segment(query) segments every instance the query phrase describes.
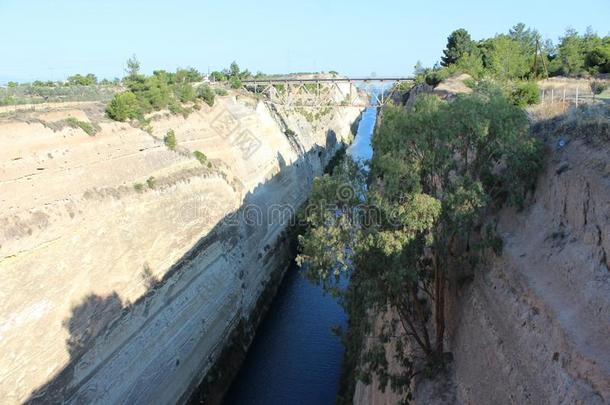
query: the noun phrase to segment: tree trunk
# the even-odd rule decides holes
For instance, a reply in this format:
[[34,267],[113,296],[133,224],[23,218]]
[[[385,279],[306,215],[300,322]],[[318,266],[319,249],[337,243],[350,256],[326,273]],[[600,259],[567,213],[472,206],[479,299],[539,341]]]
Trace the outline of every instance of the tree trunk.
[[445,278],[443,272],[434,257],[435,279],[435,313],[436,333],[435,352],[439,355],[443,353],[444,347],[443,347],[445,324],[444,308],[445,306]]

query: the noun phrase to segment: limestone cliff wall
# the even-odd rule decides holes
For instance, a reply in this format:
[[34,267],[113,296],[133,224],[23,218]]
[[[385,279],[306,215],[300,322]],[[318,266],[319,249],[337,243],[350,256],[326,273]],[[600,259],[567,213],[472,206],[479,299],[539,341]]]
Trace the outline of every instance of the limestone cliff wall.
[[454,296],[449,350],[454,353],[454,368],[457,396],[461,403],[551,404],[566,403],[606,404],[610,402],[610,209],[610,151],[607,144],[591,144],[574,135],[565,147],[559,146],[557,137],[549,139],[549,159],[545,170],[541,175],[531,203],[523,213],[508,209],[501,211],[497,229],[504,242],[502,255],[489,259],[489,265],[475,273],[473,282]]
[[[535,119],[534,125],[546,146],[545,168],[538,179],[535,191],[523,211],[504,207],[492,221],[504,244],[501,255],[489,257],[473,272],[451,280],[447,312],[446,350],[453,353],[453,361],[446,372],[432,380],[421,378],[414,385],[414,404],[610,404],[610,150],[607,118],[593,116],[580,127],[570,120],[569,113],[547,121]],[[374,378],[372,386],[357,382],[353,404],[395,404],[402,398],[388,389],[381,393]],[[389,359],[391,370],[398,368],[394,359]],[[554,131],[558,127],[567,132],[560,136]],[[431,91],[423,87],[414,93]]]
[[[0,117],[0,357],[0,397],[3,403],[42,402],[172,403],[188,394],[213,366],[230,333],[241,321],[248,320],[273,273],[287,265],[285,233],[292,210],[306,200],[313,177],[320,174],[341,143],[351,139],[350,128],[361,112],[355,106],[332,109],[313,120],[300,112],[273,107],[241,93],[217,98],[214,107],[203,106],[186,117],[159,113],[152,117],[149,132],[103,118],[103,105],[92,103],[16,112]],[[94,137],[63,124],[68,116],[97,124],[101,130]],[[179,146],[172,152],[161,139],[171,128],[175,133]],[[203,165],[191,153],[197,149],[207,156]]]

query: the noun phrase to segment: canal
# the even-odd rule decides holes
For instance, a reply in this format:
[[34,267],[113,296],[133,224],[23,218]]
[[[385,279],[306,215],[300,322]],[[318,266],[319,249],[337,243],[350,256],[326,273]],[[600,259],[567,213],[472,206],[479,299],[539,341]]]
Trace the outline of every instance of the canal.
[[[241,369],[238,373],[224,399],[224,405],[280,404],[284,405],[299,404],[334,404],[339,384],[344,349],[338,337],[332,333],[332,326],[346,327],[347,318],[342,308],[332,297],[324,294],[322,288],[309,282],[302,274],[298,266],[293,265],[288,270],[276,296],[265,318],[261,323]],[[346,152],[355,159],[366,160],[372,157],[371,139],[376,117],[376,108],[367,108],[362,115],[354,141]]]

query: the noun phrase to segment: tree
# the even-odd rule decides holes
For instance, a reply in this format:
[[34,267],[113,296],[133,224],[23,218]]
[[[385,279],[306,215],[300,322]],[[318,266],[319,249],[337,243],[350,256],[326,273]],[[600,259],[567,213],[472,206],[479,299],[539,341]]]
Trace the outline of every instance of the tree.
[[524,54],[528,55],[533,57],[535,51],[536,45],[536,41],[539,41],[539,34],[536,30],[532,30],[528,28],[522,23],[518,23],[510,29],[508,36],[513,40],[518,43],[522,50]]
[[124,121],[136,118],[140,115],[140,109],[137,97],[133,92],[124,92],[115,95],[107,107],[106,110],[107,115],[112,119],[118,121]]
[[447,40],[447,44],[446,48],[443,52],[444,55],[441,59],[441,65],[446,66],[457,63],[460,58],[465,54],[473,51],[475,45],[466,29],[460,28],[460,29],[453,31]]
[[229,70],[229,76],[235,78],[239,78],[240,76],[240,69],[238,65],[234,60],[230,65]]
[[584,71],[584,65],[585,59],[584,46],[582,40],[574,29],[567,29],[558,47],[556,59],[551,63],[552,70],[556,73],[573,76],[581,75]]
[[130,78],[134,78],[140,74],[140,63],[137,59],[136,55],[134,54],[133,53],[132,57],[127,60],[127,65],[126,72],[128,77]]
[[606,73],[610,73],[610,40],[608,43],[594,47],[586,56],[585,60],[585,64],[588,69],[593,72]]
[[85,76],[78,74],[68,77],[67,80],[69,85],[76,85],[85,86],[97,84],[98,80],[96,76],[94,74],[90,73]]
[[525,52],[522,46],[517,41],[506,35],[503,34],[487,40],[482,44],[483,52],[483,60],[486,69],[491,72],[494,76],[503,80],[518,79],[525,77],[530,71],[532,61]]
[[[350,273],[350,285],[344,298],[355,300],[347,305],[362,305],[364,314],[387,314],[376,318],[382,323],[379,336],[372,336],[361,354],[361,376],[378,375],[382,390],[389,383],[397,391],[408,391],[412,377],[424,369],[435,370],[444,360],[445,303],[449,280],[458,278],[477,264],[484,250],[499,245],[492,233],[483,230],[484,219],[494,203],[511,202],[518,204],[535,181],[535,174],[540,168],[540,149],[537,142],[528,135],[526,113],[510,103],[499,90],[485,86],[473,94],[458,96],[454,102],[443,102],[434,96],[420,95],[409,113],[399,106],[386,106],[372,142],[374,151],[368,188],[362,186],[364,174],[355,173],[351,162],[314,182],[306,217],[309,228],[299,240],[301,251],[298,262],[307,263],[310,276],[335,293],[342,294],[336,286],[341,273]],[[404,370],[396,374],[389,371],[385,345],[393,340],[393,351]],[[423,363],[415,359],[423,356]]]

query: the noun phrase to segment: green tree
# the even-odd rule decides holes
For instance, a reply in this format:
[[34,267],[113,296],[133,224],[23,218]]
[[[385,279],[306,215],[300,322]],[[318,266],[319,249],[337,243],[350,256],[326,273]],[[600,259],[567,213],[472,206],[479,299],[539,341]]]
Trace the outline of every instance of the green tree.
[[530,72],[532,59],[528,57],[522,45],[511,37],[506,35],[499,35],[494,38],[487,40],[482,44],[483,52],[483,59],[485,67],[494,77],[504,80],[519,79],[524,77]]
[[118,121],[124,121],[131,119],[138,118],[140,115],[140,107],[136,95],[131,92],[124,92],[115,95],[107,107],[106,110],[107,115],[112,119]]
[[232,77],[229,79],[230,87],[233,89],[240,89],[242,85],[241,80],[237,77]]
[[[390,309],[391,316],[376,318],[383,323],[379,339],[371,339],[359,357],[362,361],[360,375],[369,380],[372,373],[378,376],[382,389],[389,384],[397,391],[409,390],[411,378],[425,369],[432,370],[443,362],[447,283],[475,267],[482,252],[491,246],[491,236],[482,233],[483,220],[493,204],[506,202],[520,203],[526,191],[532,187],[536,171],[540,169],[540,147],[528,134],[526,117],[523,111],[510,103],[499,90],[488,87],[469,95],[459,95],[454,102],[443,102],[433,96],[423,95],[417,98],[413,109],[407,113],[402,106],[386,106],[372,141],[374,150],[368,188],[362,186],[363,175],[354,174],[349,164],[314,182],[310,204],[304,214],[310,227],[299,240],[301,252],[298,261],[307,264],[311,278],[320,282],[333,293],[342,294],[336,287],[340,274],[350,273],[350,286],[344,296],[364,306],[362,314],[384,314]],[[390,372],[384,344],[390,342],[391,336],[397,360],[404,368],[398,375]],[[424,364],[419,364],[413,356],[424,356]],[[414,355],[409,353],[412,347],[418,348]]]
[[446,48],[443,52],[443,55],[441,61],[442,66],[446,66],[457,63],[460,58],[465,54],[473,51],[475,45],[466,29],[460,28],[460,29],[453,31],[447,40],[447,44]]
[[194,101],[196,97],[195,91],[192,86],[188,81],[183,83],[179,83],[174,85],[173,90],[174,88],[174,93],[179,100],[183,103],[190,102]]
[[128,78],[133,78],[137,77],[140,73],[140,63],[137,58],[135,54],[133,54],[131,58],[128,59],[126,65],[127,65],[126,70],[126,71]]
[[608,37],[605,44],[599,45],[595,47],[586,55],[585,64],[588,69],[593,72],[606,73],[610,73],[610,37]]
[[239,78],[240,76],[240,69],[238,65],[234,60],[230,65],[229,70],[229,76],[233,78]]
[[97,78],[94,74],[90,73],[85,76],[78,74],[68,77],[67,81],[69,85],[78,85],[83,86],[94,85],[98,82]]
[[576,31],[572,29],[568,29],[562,38],[557,50],[557,57],[551,62],[551,70],[555,73],[571,76],[576,76],[581,75],[584,71],[585,58],[584,43]]

